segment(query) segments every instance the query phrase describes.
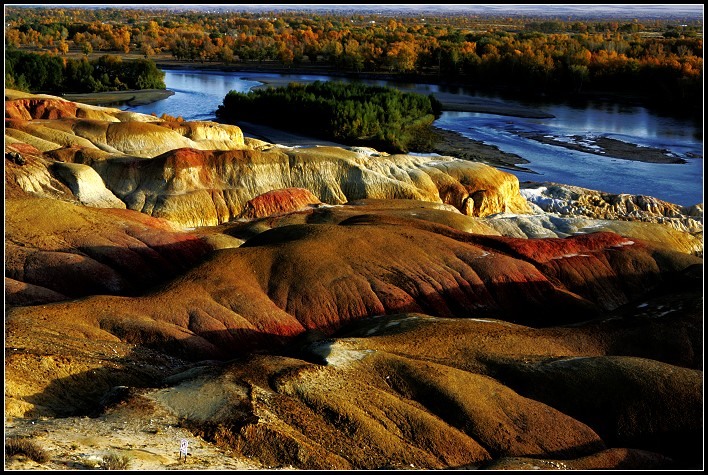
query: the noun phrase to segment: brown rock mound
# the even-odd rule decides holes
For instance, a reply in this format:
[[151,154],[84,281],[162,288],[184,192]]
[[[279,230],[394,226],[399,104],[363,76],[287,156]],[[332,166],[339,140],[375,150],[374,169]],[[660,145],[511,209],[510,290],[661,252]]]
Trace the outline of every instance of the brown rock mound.
[[702,371],[678,367],[647,359],[624,357],[577,357],[546,360],[532,365],[515,363],[495,365],[495,378],[525,395],[559,408],[565,413],[592,426],[609,443],[616,446],[639,447],[668,454],[675,458],[698,462],[697,454],[701,447],[700,439],[703,432],[702,419]]
[[[647,447],[613,448],[596,428],[611,425],[618,411],[606,413],[607,420],[585,422],[543,399],[530,396],[496,378],[499,366],[489,360],[530,367],[564,357],[591,356],[612,366],[614,348],[630,353],[642,348],[654,357],[681,358],[687,347],[664,348],[647,342],[652,338],[661,341],[681,329],[696,336],[694,324],[702,325],[700,302],[693,313],[649,318],[637,316],[637,321],[614,318],[573,326],[537,329],[486,319],[444,319],[420,315],[399,315],[362,320],[340,338],[323,340],[291,348],[295,357],[256,355],[222,366],[207,361],[165,380],[166,387],[145,392],[133,402],[121,401],[121,407],[136,407],[140,412],[133,417],[153,417],[145,411],[146,401],[178,416],[184,426],[218,445],[258,459],[268,466],[290,465],[307,469],[392,468],[585,468],[686,468],[685,459],[667,459],[665,451],[647,452]],[[69,378],[71,368],[82,367],[78,357],[46,358],[40,367],[35,356],[19,349],[45,340],[11,325],[9,335],[8,407],[18,411],[24,401],[46,404],[44,411],[68,402],[91,407],[112,384],[138,384],[134,372],[152,357],[155,367],[171,367],[168,359],[155,359],[155,354],[130,355],[128,346],[116,340],[58,339],[53,332],[54,348],[88,347],[93,365]],[[649,384],[624,402],[639,410],[636,420],[651,421],[654,413],[644,409],[678,400],[686,402],[689,414],[700,410],[701,401],[695,398],[695,381],[672,376],[679,367],[637,359],[648,364],[631,364],[613,375],[617,380],[601,404],[625,393],[615,390],[667,371],[660,388]],[[660,418],[673,426],[676,434],[686,434],[683,418]],[[576,407],[594,408],[590,395],[573,402]],[[560,384],[573,387],[584,378],[575,375]],[[66,375],[60,384],[48,384],[57,377],[50,372]],[[33,366],[38,367],[34,374],[25,372]],[[700,340],[693,347],[700,352]],[[42,374],[41,386],[35,377]]]
[[[327,367],[272,355],[252,357],[240,364],[227,367],[222,374],[209,380],[189,379],[175,388],[193,398],[205,398],[209,393],[207,386],[228,388],[227,393],[216,397],[215,414],[190,412],[183,402],[163,390],[150,396],[187,419],[191,427],[211,440],[238,447],[242,453],[256,457],[267,465],[294,464],[301,468],[319,469],[330,468],[443,468],[477,464],[511,453],[530,454],[583,455],[604,449],[604,444],[590,428],[547,406],[522,397],[487,377],[428,362],[412,360],[381,352],[350,349],[345,342],[318,344],[329,353]],[[229,386],[220,381],[232,381]]]
[[[106,338],[110,332],[129,342],[147,344],[194,358],[227,357],[260,345],[276,343],[311,328],[330,333],[346,323],[374,315],[413,311],[444,317],[502,318],[513,321],[547,325],[583,320],[620,305],[662,283],[665,278],[701,259],[682,254],[658,251],[638,243],[620,246],[627,238],[607,233],[555,240],[517,240],[499,237],[480,237],[423,222],[428,230],[360,219],[338,225],[296,225],[275,229],[256,236],[239,248],[219,251],[211,259],[157,292],[126,301],[108,297],[96,297],[65,306],[43,309],[47,327],[60,326],[70,314],[73,330]],[[32,319],[33,309],[14,310],[7,319]],[[43,273],[62,267],[42,265]],[[578,257],[563,257],[571,252]]]
[[[700,439],[693,431],[700,418],[696,418],[693,426],[683,424],[700,410],[699,372],[647,359],[607,357],[618,351],[685,363],[684,355],[700,351],[701,304],[698,297],[693,308],[666,315],[641,316],[639,308],[622,309],[623,318],[604,319],[572,326],[535,329],[490,319],[443,319],[417,314],[380,317],[359,321],[336,339],[325,339],[304,345],[296,354],[299,359],[262,355],[249,357],[216,372],[212,366],[168,379],[172,387],[150,393],[148,398],[182,417],[192,430],[217,443],[257,458],[268,466],[289,464],[308,469],[387,468],[538,468],[549,469],[664,468],[686,467],[686,460],[702,452],[693,444],[687,457],[667,458],[667,446],[652,452],[648,441],[633,440],[630,448],[605,448],[614,437],[600,438],[596,428],[622,422],[622,410],[597,413],[598,418],[586,422],[559,408],[572,406],[592,412],[597,404],[636,409],[634,423],[649,428],[656,408],[680,400],[689,414],[675,419],[671,408],[659,420],[670,425],[676,437]],[[499,383],[499,362],[533,372],[546,361],[561,361],[560,357],[592,357],[598,367],[624,365],[624,370],[614,373],[615,382],[602,379],[587,394],[561,404],[565,393],[560,392],[553,403]],[[567,373],[539,392],[556,393],[559,385],[583,392],[585,373]],[[667,335],[679,335],[679,330],[698,339],[691,344],[660,347]],[[648,307],[666,308],[667,301],[650,299]],[[642,391],[627,390],[644,378]],[[658,374],[664,374],[660,388],[652,388]],[[593,395],[602,392],[599,402],[594,402]],[[204,401],[197,408],[192,401]]]
[[[559,261],[551,270],[569,272],[578,264],[571,257],[552,259],[560,253],[592,254],[600,267],[610,266],[618,279],[579,273],[631,298],[645,295],[654,283],[668,292],[667,279],[690,291],[670,273],[699,258],[655,250],[639,243],[615,247],[627,239],[607,233],[566,239],[534,240],[474,236],[423,220],[407,226],[389,216],[364,216],[333,225],[288,226],[263,233],[241,248],[222,251],[177,280],[139,298],[98,297],[7,310],[7,399],[11,414],[75,413],[77,408],[94,408],[117,383],[148,387],[176,363],[171,357],[142,354],[147,346],[190,359],[227,358],[312,330],[333,331],[348,320],[352,324],[341,337],[283,348],[284,356],[255,355],[218,369],[211,365],[166,380],[170,388],[150,390],[143,397],[179,416],[185,425],[212,442],[259,459],[268,466],[288,464],[307,469],[476,467],[496,460],[503,466],[511,456],[593,468],[618,467],[695,466],[696,446],[685,442],[681,452],[669,441],[698,441],[701,372],[677,366],[700,367],[702,315],[700,297],[689,307],[686,299],[653,299],[604,314],[604,302],[594,302],[595,312],[612,317],[579,324],[536,329],[500,321],[496,317],[566,323],[575,320],[595,298],[572,294],[540,272],[548,262]],[[618,285],[624,276],[647,271],[644,290]],[[430,311],[434,317],[419,314],[367,318],[407,308]],[[597,362],[585,372],[572,365],[577,356]],[[568,372],[546,370],[565,362]],[[16,232],[11,237],[19,242],[33,240]],[[568,401],[554,394],[582,394]],[[632,446],[633,451],[608,451],[616,447]],[[495,307],[489,312],[479,305],[485,302]],[[633,256],[622,261],[611,254]],[[52,236],[45,229],[33,235]],[[38,360],[33,353],[51,355]]]
[[[42,287],[54,298],[60,294],[75,297],[99,293],[120,294],[135,294],[197,263],[211,248],[197,237],[174,231],[168,223],[127,210],[91,209],[56,200],[37,198],[18,199],[5,199],[6,215],[5,227],[6,249],[5,262],[6,276],[27,285]],[[18,288],[6,295],[8,305],[27,305],[29,295],[26,289]],[[47,301],[42,294],[37,303]]]
[[62,294],[49,289],[48,288],[22,282],[6,277],[5,280],[5,302],[11,305],[38,305],[46,303],[61,301],[69,298]]
[[638,221],[599,220],[586,217],[560,216],[549,214],[522,214],[500,213],[482,219],[461,214],[457,209],[449,205],[413,200],[383,200],[365,199],[352,201],[340,206],[319,206],[292,213],[247,221],[231,222],[218,227],[221,232],[245,239],[272,228],[293,224],[338,224],[345,220],[361,214],[395,217],[400,219],[429,221],[474,234],[497,235],[519,238],[560,238],[598,232],[612,232],[629,238],[648,242],[655,246],[698,256],[703,255],[703,242],[699,236],[663,224]]
[[525,202],[518,192],[518,180],[512,175],[485,165],[451,159],[422,157],[403,155],[368,157],[352,151],[331,147],[316,147],[305,149],[285,149],[274,147],[267,150],[202,151],[191,149],[181,149],[168,152],[147,162],[143,160],[107,160],[93,165],[106,182],[106,186],[131,208],[187,226],[214,226],[239,216],[247,202],[257,196],[276,189],[297,188],[307,189],[323,203],[334,204],[365,198],[383,199],[402,198],[449,204],[466,213],[477,216],[506,211],[519,212],[525,210]]
[[17,99],[15,100],[5,101],[6,113],[6,118],[13,119],[31,120],[36,119],[55,119],[72,117],[76,117],[77,105],[71,102],[55,99]]
[[286,213],[302,209],[309,205],[316,205],[321,203],[309,190],[298,188],[287,188],[289,189],[275,190],[260,195],[247,202],[242,213],[241,217],[249,219],[254,219],[281,213]]

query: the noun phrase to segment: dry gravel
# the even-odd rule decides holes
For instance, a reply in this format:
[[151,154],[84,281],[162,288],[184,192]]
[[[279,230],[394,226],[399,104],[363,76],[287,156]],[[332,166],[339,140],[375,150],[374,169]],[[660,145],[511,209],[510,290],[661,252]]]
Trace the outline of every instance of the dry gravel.
[[[113,413],[96,418],[82,417],[61,418],[19,419],[5,420],[5,437],[28,436],[49,454],[50,461],[40,464],[20,455],[5,458],[5,470],[82,470],[99,468],[103,457],[110,453],[127,456],[130,460],[127,470],[253,470],[268,469],[256,461],[218,448],[178,426],[176,418],[167,414],[155,416],[151,419],[125,417],[125,414]],[[179,459],[180,442],[183,438],[188,440],[188,454],[186,461]]]

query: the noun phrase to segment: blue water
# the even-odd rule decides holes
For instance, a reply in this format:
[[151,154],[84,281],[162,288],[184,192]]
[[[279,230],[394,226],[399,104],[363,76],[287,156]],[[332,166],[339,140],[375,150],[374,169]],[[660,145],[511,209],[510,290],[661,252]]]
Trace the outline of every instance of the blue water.
[[[702,156],[702,141],[697,140],[687,128],[677,128],[668,135],[662,126],[653,125],[641,127],[636,122],[611,120],[593,122],[567,121],[560,119],[520,119],[488,114],[457,112],[444,112],[435,124],[442,128],[456,131],[472,139],[497,146],[500,150],[518,155],[530,161],[522,166],[537,173],[512,172],[522,181],[549,181],[574,185],[608,192],[650,195],[670,202],[688,206],[703,202],[703,160],[699,158],[689,158],[691,153]],[[545,144],[519,136],[518,132],[538,132],[556,137],[567,135],[599,135],[641,145],[665,149],[686,160],[686,164],[657,164],[632,161],[570,150],[559,146]]]
[[[688,206],[703,202],[703,149],[702,128],[692,121],[660,116],[644,108],[604,102],[595,102],[581,107],[550,103],[532,106],[554,116],[549,119],[534,119],[466,112],[446,112],[434,123],[438,127],[458,132],[472,139],[496,146],[503,151],[516,154],[530,161],[524,167],[537,173],[512,172],[521,180],[548,181],[574,185],[608,192],[650,195],[674,203]],[[288,78],[294,81],[331,80],[327,76],[181,70],[168,70],[165,77],[167,88],[175,92],[173,96],[151,104],[124,108],[132,111],[180,116],[187,120],[213,120],[217,108],[230,90],[246,92],[260,83],[253,78]],[[573,135],[607,137],[643,146],[665,149],[686,160],[686,164],[653,164],[626,160],[569,150],[559,146],[543,144],[520,136],[518,132],[532,132],[559,138]],[[481,96],[462,89],[431,85],[396,84],[402,89],[424,93],[443,92]],[[530,106],[494,96],[494,100],[528,107]],[[385,81],[364,81],[370,84],[391,85]]]

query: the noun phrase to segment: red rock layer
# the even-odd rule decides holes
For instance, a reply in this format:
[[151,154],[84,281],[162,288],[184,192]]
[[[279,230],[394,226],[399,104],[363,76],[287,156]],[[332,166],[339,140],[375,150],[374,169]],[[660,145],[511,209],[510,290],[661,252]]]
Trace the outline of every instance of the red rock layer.
[[[169,223],[134,211],[117,209],[91,209],[56,200],[37,198],[6,199],[6,247],[5,262],[6,276],[29,287],[13,286],[6,290],[6,303],[10,305],[29,305],[35,295],[38,303],[46,300],[46,295],[76,297],[97,294],[138,294],[199,262],[211,247],[196,236],[175,231]],[[37,291],[28,294],[27,288],[45,289],[44,295]]]
[[289,188],[285,189],[275,190],[260,195],[248,201],[244,207],[242,217],[252,219],[299,210],[309,205],[321,204],[320,200],[316,197],[308,190],[300,188]]
[[16,99],[5,102],[6,110],[6,118],[13,119],[21,119],[25,120],[46,119],[75,118],[78,107],[76,103],[55,99],[41,99]]
[[[293,225],[267,231],[253,238],[239,248],[217,251],[210,259],[158,291],[128,300],[118,300],[114,297],[95,297],[79,302],[48,307],[42,311],[48,326],[64,326],[70,318],[74,330],[104,338],[119,338],[127,342],[147,344],[193,358],[230,356],[313,329],[330,333],[349,322],[377,315],[415,311],[441,317],[501,318],[509,321],[545,326],[586,320],[636,298],[700,259],[675,252],[659,251],[640,243],[622,245],[627,239],[608,233],[564,239],[532,240],[477,236],[428,223],[427,229],[372,222],[365,218],[345,221],[340,225]],[[32,308],[11,311],[8,321],[32,319]]]

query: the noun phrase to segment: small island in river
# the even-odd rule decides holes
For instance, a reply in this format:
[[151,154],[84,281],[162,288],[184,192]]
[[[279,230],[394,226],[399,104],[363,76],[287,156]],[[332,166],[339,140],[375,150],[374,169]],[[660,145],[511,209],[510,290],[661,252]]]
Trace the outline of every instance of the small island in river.
[[607,157],[651,163],[672,164],[682,164],[687,162],[669,151],[655,148],[637,145],[606,137],[596,136],[586,136],[576,135],[561,137],[557,137],[533,133],[519,133],[520,136],[546,144]]

